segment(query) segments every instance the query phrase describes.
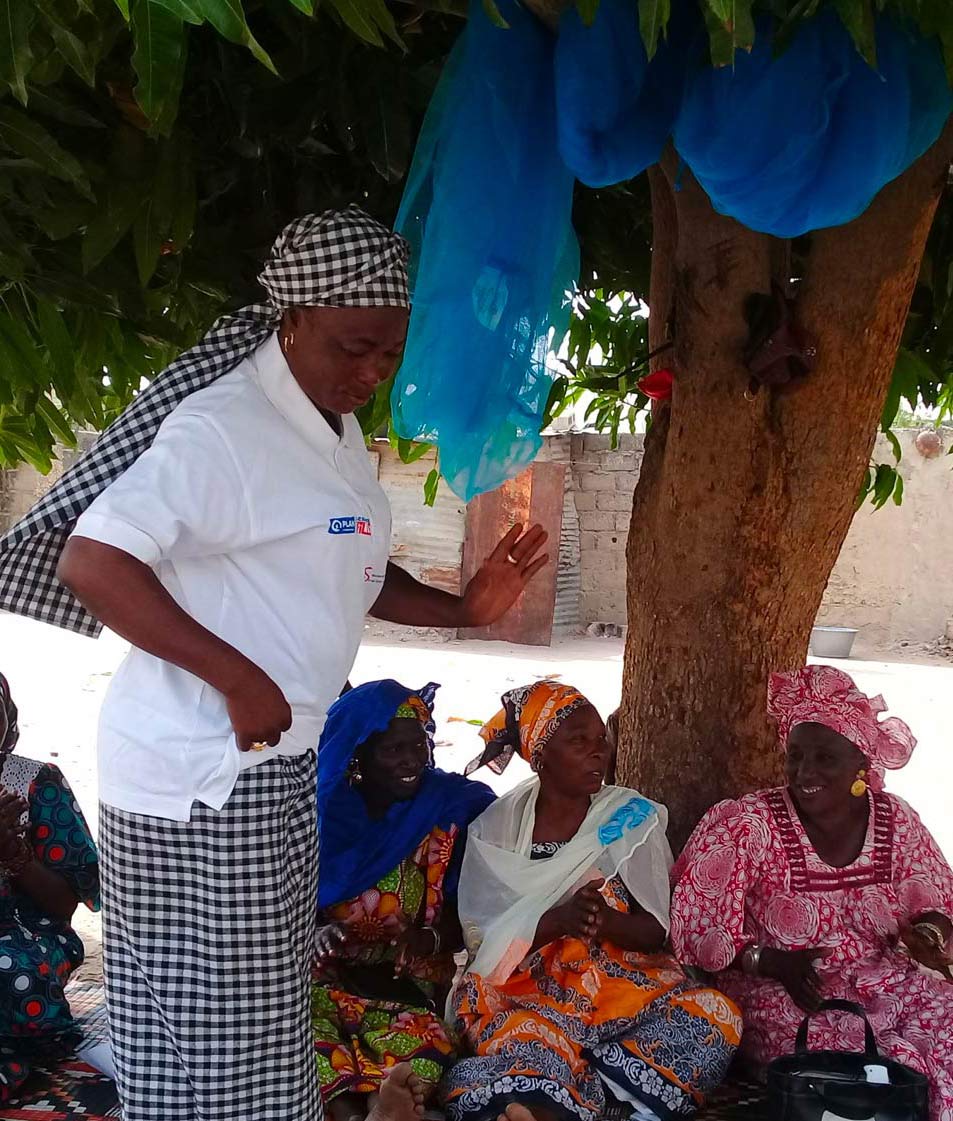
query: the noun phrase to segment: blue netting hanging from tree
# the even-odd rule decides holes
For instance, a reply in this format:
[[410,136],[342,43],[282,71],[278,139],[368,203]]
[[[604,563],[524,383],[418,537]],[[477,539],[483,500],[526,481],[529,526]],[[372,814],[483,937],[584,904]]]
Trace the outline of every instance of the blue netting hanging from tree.
[[547,364],[550,338],[561,338],[570,317],[566,296],[578,274],[578,251],[570,220],[573,178],[598,187],[632,178],[657,160],[670,137],[718,210],[754,229],[786,237],[853,220],[936,140],[953,106],[937,40],[923,38],[892,17],[877,17],[877,69],[869,66],[832,10],[822,11],[779,51],[765,22],[750,53],[738,52],[733,67],[711,68],[697,0],[674,0],[671,25],[650,63],[639,34],[637,0],[601,0],[594,23],[587,27],[572,7],[564,14],[557,39],[515,0],[499,3],[510,28],[494,27],[479,0],[472,0],[468,26],[451,57],[422,130],[397,224],[412,243],[413,312],[404,362],[395,385],[392,413],[400,436],[439,444],[441,469],[453,490],[464,499],[496,487],[535,458],[551,380]]
[[675,4],[667,33],[649,62],[638,24],[638,10],[634,0],[601,0],[592,24],[586,25],[575,6],[568,7],[561,19],[555,54],[555,71],[558,139],[562,159],[582,183],[597,188],[632,179],[658,161],[671,134],[680,106],[687,61],[696,46],[704,48],[706,42],[697,35],[703,28],[696,0],[685,0]]
[[919,36],[888,16],[877,19],[877,70],[864,61],[836,14],[828,10],[806,23],[788,47],[776,54],[768,25],[760,25],[753,52],[737,54],[733,68],[696,68],[689,73],[674,134],[676,148],[718,210],[753,229],[783,237],[798,236],[812,230],[843,224],[859,216],[885,185],[903,172],[936,140],[953,105],[938,43]]
[[510,28],[495,27],[475,0],[466,29],[451,58],[424,123],[396,226],[411,242],[413,311],[404,360],[395,385],[393,409],[395,427],[402,437],[433,441],[439,444],[441,471],[455,493],[465,499],[498,486],[534,459],[542,441],[539,432],[553,378],[547,367],[551,332],[563,333],[570,317],[567,294],[578,277],[578,249],[571,223],[573,176],[558,157],[553,82],[553,37],[522,6],[507,0],[499,6]]

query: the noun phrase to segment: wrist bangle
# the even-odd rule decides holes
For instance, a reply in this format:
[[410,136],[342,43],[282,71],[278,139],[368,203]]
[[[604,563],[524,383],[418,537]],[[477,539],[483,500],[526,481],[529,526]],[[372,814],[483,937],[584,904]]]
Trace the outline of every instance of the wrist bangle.
[[760,961],[763,950],[763,946],[754,944],[748,946],[742,954],[741,965],[743,973],[748,976],[757,976],[760,971]]
[[933,945],[936,950],[941,951],[945,949],[947,940],[943,933],[942,929],[935,923],[925,921],[914,924],[914,930],[922,936]]
[[439,933],[433,926],[426,926],[422,929],[431,934],[434,940],[434,950],[433,952],[435,956],[440,953],[441,945],[441,938]]

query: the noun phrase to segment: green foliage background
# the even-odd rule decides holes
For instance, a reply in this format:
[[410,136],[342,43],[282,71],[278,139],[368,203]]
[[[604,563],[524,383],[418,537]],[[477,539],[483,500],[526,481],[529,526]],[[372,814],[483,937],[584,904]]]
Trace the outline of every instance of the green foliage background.
[[[77,427],[105,427],[141,385],[202,334],[220,312],[256,299],[255,272],[277,230],[294,215],[359,199],[385,220],[395,213],[417,130],[447,53],[463,25],[465,0],[197,0],[0,0],[0,467],[24,461],[48,471],[57,439],[69,444]],[[606,431],[630,425],[645,402],[634,387],[646,364],[646,330],[640,302],[648,293],[651,214],[644,180],[609,190],[578,192],[575,218],[584,252],[584,269],[564,377],[557,380],[550,404],[553,413],[583,393],[594,395],[589,414]],[[929,404],[949,416],[953,403],[953,210],[947,197],[933,232],[884,423],[888,428],[901,402]],[[755,14],[770,14],[783,38],[825,6],[834,7],[873,66],[874,15],[886,10],[914,21],[925,34],[939,36],[953,77],[953,2],[949,0],[698,0],[708,23],[713,63],[721,66],[753,41]],[[641,31],[650,53],[665,32],[672,0],[639,0]],[[388,423],[387,398],[383,391],[362,417],[369,431]],[[894,477],[872,469],[871,487],[878,502],[897,495]],[[584,17],[591,18],[598,0],[577,0]],[[589,363],[593,344],[603,352],[598,367]],[[421,452],[401,443],[405,459]]]

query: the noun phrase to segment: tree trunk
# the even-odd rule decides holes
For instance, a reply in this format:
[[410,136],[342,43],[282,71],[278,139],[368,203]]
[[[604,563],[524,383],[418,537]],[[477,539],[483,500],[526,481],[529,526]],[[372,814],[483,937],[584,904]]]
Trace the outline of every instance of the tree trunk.
[[[715,801],[778,781],[781,757],[765,713],[767,674],[804,664],[811,629],[829,576],[850,525],[855,502],[869,459],[929,229],[953,150],[953,127],[908,173],[886,188],[862,217],[847,226],[814,234],[795,314],[818,341],[818,369],[793,391],[764,390],[747,400],[748,374],[740,358],[749,333],[742,309],[749,293],[766,293],[787,255],[784,244],[717,214],[690,175],[674,190],[675,159],[668,157],[652,176],[656,236],[652,299],[654,341],[671,328],[676,346],[663,360],[675,370],[675,395],[648,432],[628,542],[628,629],[622,709],[619,780],[670,806],[672,844],[680,845],[703,812]],[[663,261],[674,243],[674,269]]]

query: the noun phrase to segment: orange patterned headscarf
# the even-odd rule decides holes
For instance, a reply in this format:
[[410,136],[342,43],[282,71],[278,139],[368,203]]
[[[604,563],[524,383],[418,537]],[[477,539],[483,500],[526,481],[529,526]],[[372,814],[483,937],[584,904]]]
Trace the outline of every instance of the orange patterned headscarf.
[[502,698],[503,709],[481,728],[480,734],[486,744],[485,751],[466,768],[467,775],[483,766],[487,766],[500,775],[517,752],[537,771],[545,748],[560,725],[567,717],[580,708],[591,703],[574,687],[548,680],[544,680],[509,691]]

